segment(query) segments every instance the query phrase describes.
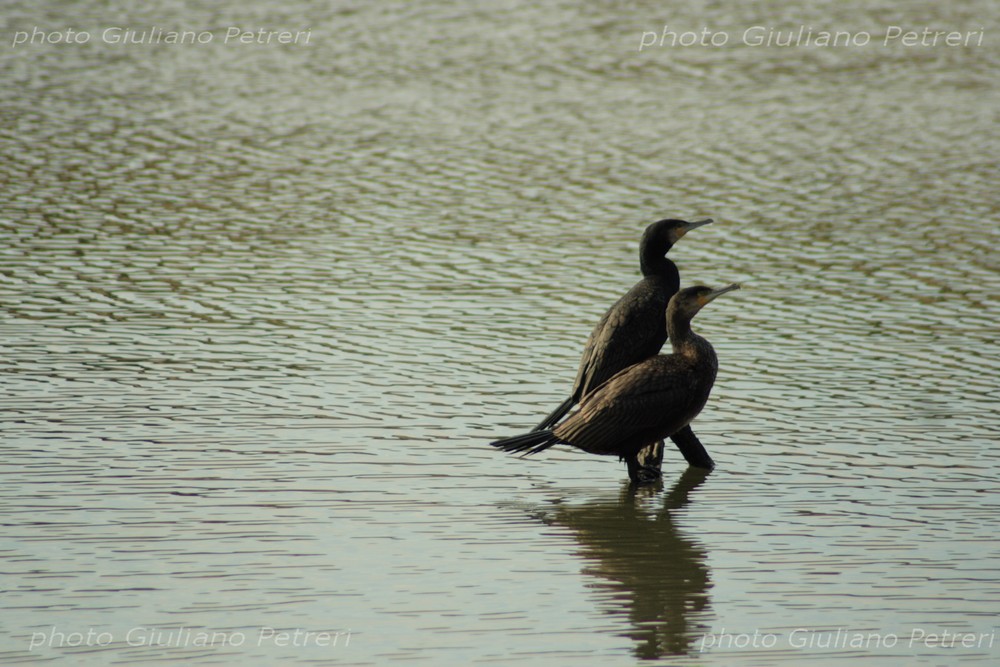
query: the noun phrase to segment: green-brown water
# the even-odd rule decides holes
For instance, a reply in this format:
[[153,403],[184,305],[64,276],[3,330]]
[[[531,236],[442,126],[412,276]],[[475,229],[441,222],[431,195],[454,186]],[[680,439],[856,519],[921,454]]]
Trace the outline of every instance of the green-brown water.
[[[1000,655],[998,343],[998,9],[988,2],[910,5],[764,2],[749,6],[642,3],[310,3],[290,0],[223,8],[211,3],[7,3],[2,24],[0,287],[2,482],[0,662],[84,664],[529,664],[630,665],[646,659],[681,665],[863,664],[994,665]],[[694,426],[720,467],[705,478],[668,453],[663,487],[629,492],[622,464],[560,448],[528,461],[501,455],[485,443],[532,426],[566,396],[585,337],[604,309],[637,279],[637,238],[648,221],[666,217],[715,217],[672,251],[686,284],[744,281],[746,289],[708,307],[694,324],[717,347],[721,372],[711,402]],[[751,47],[739,37],[753,25],[872,33],[865,47]],[[888,25],[984,32],[983,45],[966,47],[883,45]],[[101,36],[111,27],[212,32],[208,44],[109,44]],[[730,34],[724,47],[638,47],[643,34],[665,26]],[[229,26],[311,32],[309,44],[226,44]],[[88,44],[18,44],[15,33],[88,31]],[[976,633],[975,646],[947,645],[943,633]]]

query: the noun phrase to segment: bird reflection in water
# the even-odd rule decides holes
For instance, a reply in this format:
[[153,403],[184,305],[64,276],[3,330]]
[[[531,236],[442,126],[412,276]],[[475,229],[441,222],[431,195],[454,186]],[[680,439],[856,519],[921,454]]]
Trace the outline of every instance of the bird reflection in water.
[[710,577],[705,549],[679,531],[671,513],[689,504],[689,493],[704,481],[709,471],[692,467],[686,470],[668,493],[664,494],[662,484],[646,487],[624,484],[619,496],[592,500],[583,504],[562,503],[531,513],[546,524],[571,529],[582,548],[578,553],[586,562],[583,572],[600,580],[595,587],[609,592],[603,610],[611,616],[627,618],[632,628],[623,634],[635,642],[634,654],[642,660],[690,654],[698,638],[711,629],[708,622]]

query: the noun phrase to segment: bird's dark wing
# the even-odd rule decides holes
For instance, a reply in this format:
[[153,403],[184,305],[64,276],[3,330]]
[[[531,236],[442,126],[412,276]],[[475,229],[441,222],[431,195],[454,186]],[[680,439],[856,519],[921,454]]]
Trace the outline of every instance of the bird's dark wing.
[[605,313],[592,331],[586,343],[582,354],[577,376],[574,383],[572,396],[578,401],[582,398],[584,389],[588,382],[588,378],[592,375],[592,368],[595,363],[596,350],[609,320],[613,314],[618,302]]
[[642,447],[667,436],[682,422],[691,401],[691,369],[684,359],[675,355],[660,355],[631,366],[613,377],[583,401],[579,410],[554,430],[558,438],[588,452],[600,454],[620,454],[625,449]]
[[658,353],[667,337],[665,313],[668,295],[663,295],[648,279],[638,283],[615,303],[607,312],[595,328],[587,342],[574,387],[574,395],[579,399],[592,392],[620,371]]

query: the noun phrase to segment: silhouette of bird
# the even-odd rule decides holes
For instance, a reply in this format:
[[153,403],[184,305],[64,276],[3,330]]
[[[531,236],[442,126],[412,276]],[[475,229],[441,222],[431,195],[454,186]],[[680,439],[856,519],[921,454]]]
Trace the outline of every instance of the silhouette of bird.
[[567,444],[592,454],[616,455],[627,462],[629,478],[635,483],[646,483],[659,477],[659,472],[640,465],[637,456],[642,449],[687,427],[705,406],[714,383],[718,367],[717,357],[711,343],[691,330],[691,320],[703,307],[722,294],[738,289],[735,283],[719,289],[697,286],[679,291],[670,301],[666,311],[666,328],[672,347],[672,353],[655,355],[628,367],[585,396],[577,411],[557,426],[496,441],[491,445],[508,452],[522,452],[526,455],[538,453],[556,444]]
[[[666,254],[687,232],[712,222],[708,219],[692,222],[675,219],[664,219],[649,225],[644,232],[640,244],[640,266],[643,277],[608,310],[594,328],[585,346],[571,395],[533,430],[549,429],[558,422],[583,398],[620,371],[658,353],[667,339],[667,332],[663,325],[663,314],[671,298],[679,289],[680,279],[677,267]],[[687,426],[670,437],[691,466],[713,469],[714,463],[692,430]],[[664,450],[660,446],[656,450],[657,466]]]

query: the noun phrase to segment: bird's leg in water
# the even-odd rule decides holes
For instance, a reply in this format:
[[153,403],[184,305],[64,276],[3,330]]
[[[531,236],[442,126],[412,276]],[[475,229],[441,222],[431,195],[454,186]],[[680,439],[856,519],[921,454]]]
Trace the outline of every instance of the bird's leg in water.
[[661,440],[642,449],[637,456],[637,460],[640,466],[654,470],[659,474],[661,470],[665,447],[664,442]]
[[658,467],[653,467],[641,464],[638,459],[638,455],[626,458],[627,468],[629,477],[632,483],[639,485],[653,483],[661,478],[661,473]]
[[715,466],[714,462],[700,441],[689,426],[685,426],[670,437],[682,454],[690,466],[701,468],[709,470],[713,470]]

